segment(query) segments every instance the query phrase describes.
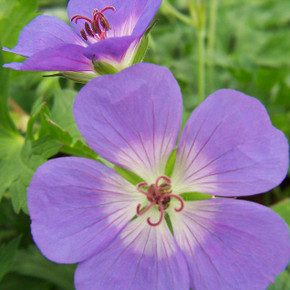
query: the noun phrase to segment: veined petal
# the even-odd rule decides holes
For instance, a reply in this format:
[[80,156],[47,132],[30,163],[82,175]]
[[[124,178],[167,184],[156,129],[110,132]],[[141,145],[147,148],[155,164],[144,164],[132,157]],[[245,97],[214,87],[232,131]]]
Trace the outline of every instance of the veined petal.
[[290,254],[290,245],[288,227],[281,217],[268,208],[248,201],[216,198],[210,200],[190,202],[186,202],[184,210],[179,214],[172,211],[170,215],[175,237],[187,260],[190,276],[190,285],[192,289],[221,289],[225,290],[240,289],[265,289],[269,284],[274,282],[274,277],[286,267]]
[[136,194],[136,189],[113,170],[95,161],[83,158],[68,158],[52,159],[39,168],[33,178],[28,190],[28,204],[32,222],[32,232],[34,240],[44,255],[55,262],[66,263],[74,263],[86,259],[107,246],[133,217],[136,213],[136,206],[142,197]]
[[84,48],[82,46],[71,44],[68,44],[59,46],[40,51],[27,59],[21,64],[17,66],[17,63],[9,63],[4,65],[4,67],[22,70],[25,71],[64,71],[87,72],[93,72],[92,61],[84,56],[83,53]]
[[280,183],[286,175],[288,166],[288,142],[282,132],[273,127],[264,106],[257,100],[234,90],[220,90],[208,97],[193,113],[189,119],[182,133],[178,147],[176,161],[172,179],[176,193],[195,191],[224,196],[235,196],[257,194],[271,189]]
[[[143,34],[147,28],[157,12],[162,2],[162,0],[149,0],[145,1],[139,1],[144,3],[142,8],[141,3],[136,11],[136,15],[141,15],[139,16],[138,16],[138,20],[135,26],[132,34],[135,35]],[[138,0],[134,1],[139,4]]]
[[137,64],[114,75],[107,75],[93,80],[82,89],[76,98],[73,110],[76,122],[79,130],[91,148],[108,161],[132,171],[149,183],[154,183],[157,177],[163,174],[167,160],[175,146],[181,123],[182,105],[182,100],[179,86],[171,73],[165,68],[150,64]]
[[112,24],[113,30],[108,32],[108,36],[121,36],[128,35],[133,34],[131,35],[139,36],[143,34],[147,28],[157,12],[161,4],[162,0],[126,0],[128,1],[123,1],[123,5],[116,12],[112,19]]
[[88,290],[93,289],[97,290],[110,289],[130,289],[146,290],[150,289],[163,290],[189,290],[188,269],[182,253],[178,248],[174,239],[169,230],[165,221],[156,227],[149,226],[146,221],[147,216],[142,216],[134,220],[125,228],[114,242],[106,249],[90,259],[78,265],[75,276],[75,284],[77,289]]
[[84,45],[84,43],[75,33],[72,28],[62,21],[55,17],[51,16],[47,16],[41,15],[32,20],[29,24],[25,26],[21,32],[19,37],[18,44],[12,49],[3,48],[3,50],[24,56],[29,57],[38,52],[57,46],[67,44],[71,44]]
[[137,42],[139,39],[138,37],[130,36],[126,36],[124,37],[117,37],[109,38],[88,46],[84,51],[85,56],[90,59],[94,59],[95,61],[99,61],[108,62],[111,64],[121,62],[122,58],[125,56],[127,51],[133,42]]

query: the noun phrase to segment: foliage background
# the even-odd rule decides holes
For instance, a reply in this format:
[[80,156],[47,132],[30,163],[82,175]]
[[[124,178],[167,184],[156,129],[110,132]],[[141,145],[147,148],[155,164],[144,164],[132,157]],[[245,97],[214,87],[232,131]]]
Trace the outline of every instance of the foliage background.
[[[283,0],[210,0],[206,1],[182,0],[164,1],[158,15],[159,21],[154,28],[150,38],[150,45],[145,61],[154,63],[168,67],[176,77],[182,89],[185,105],[184,122],[197,104],[201,93],[207,95],[220,88],[234,88],[259,99],[266,106],[274,125],[281,129],[290,139],[290,2]],[[88,148],[76,128],[71,111],[72,104],[80,85],[64,79],[42,77],[44,73],[11,71],[0,66],[0,289],[46,290],[73,289],[73,275],[76,265],[60,265],[52,263],[44,258],[34,244],[30,232],[30,222],[26,201],[26,190],[37,167],[49,158],[70,155],[82,156],[96,159],[97,155]],[[39,13],[57,16],[67,22],[66,0],[0,0],[0,45],[11,48],[16,44],[20,30]],[[290,184],[289,175],[281,185],[268,193],[247,198],[271,207],[290,224]],[[189,1],[201,4],[204,9],[204,26],[192,26],[185,22],[192,17],[188,8]],[[290,271],[289,266],[268,289],[290,289]],[[4,52],[0,52],[0,64],[21,60],[21,57]],[[199,76],[204,67],[204,83]],[[204,46],[202,50],[199,41],[201,36]]]

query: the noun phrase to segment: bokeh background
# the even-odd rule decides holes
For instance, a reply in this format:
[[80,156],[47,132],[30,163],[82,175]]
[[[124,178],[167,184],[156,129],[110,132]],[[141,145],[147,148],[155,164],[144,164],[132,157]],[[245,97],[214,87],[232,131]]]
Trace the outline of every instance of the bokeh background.
[[[290,135],[290,1],[284,0],[170,0],[164,0],[157,16],[158,21],[152,30],[148,52],[145,61],[165,66],[171,70],[181,86],[185,105],[184,122],[203,97],[221,88],[232,88],[258,98],[266,107],[275,126],[284,132],[289,141]],[[61,265],[52,263],[44,258],[34,244],[30,232],[30,222],[26,202],[26,189],[36,168],[47,159],[65,155],[74,155],[95,158],[94,153],[87,147],[76,129],[71,111],[72,104],[77,92],[82,85],[57,77],[43,77],[49,73],[11,71],[0,67],[0,290],[22,289],[39,290],[74,289],[73,278],[76,265]],[[38,14],[55,15],[68,23],[66,11],[67,0],[0,0],[0,45],[11,48],[16,44],[21,29]],[[273,208],[290,225],[290,181],[289,174],[280,186],[267,193],[245,198]],[[290,290],[290,268],[288,267],[268,289],[273,290]],[[3,52],[0,55],[1,64],[13,61],[20,61],[21,57]]]

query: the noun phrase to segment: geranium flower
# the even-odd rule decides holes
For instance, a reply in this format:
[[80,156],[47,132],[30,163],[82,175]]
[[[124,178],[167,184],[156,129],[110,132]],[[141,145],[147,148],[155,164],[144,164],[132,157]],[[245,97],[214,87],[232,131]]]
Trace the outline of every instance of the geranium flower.
[[69,157],[50,160],[39,168],[33,178],[28,191],[28,203],[32,221],[32,232],[35,242],[46,257],[58,263],[80,263],[75,274],[75,284],[77,289],[226,289],[264,289],[287,264],[290,253],[288,227],[281,217],[268,208],[251,202],[226,198],[215,198],[197,201],[187,201],[182,193],[201,192],[222,197],[243,196],[264,192],[278,185],[286,175],[288,164],[288,144],[284,135],[272,125],[265,109],[259,101],[234,90],[220,90],[208,97],[193,113],[185,125],[178,144],[175,164],[172,174],[166,175],[167,161],[175,147],[181,124],[182,114],[182,98],[178,84],[170,72],[165,68],[149,64],[137,64],[117,74],[94,79],[81,90],[74,103],[74,115],[79,129],[89,146],[105,159],[138,175],[142,181],[132,184],[112,169],[96,161],[83,158]]
[[70,0],[67,9],[69,18],[73,28],[57,18],[43,15],[37,17],[24,27],[20,35],[18,44],[12,49],[3,48],[5,50],[28,58],[22,63],[11,63],[4,65],[4,67],[26,71],[63,71],[65,76],[82,81],[87,81],[99,74],[112,73],[122,69],[131,65],[136,61],[140,60],[144,56],[146,43],[141,41],[145,31],[156,13],[162,1],[160,0],[83,0]]

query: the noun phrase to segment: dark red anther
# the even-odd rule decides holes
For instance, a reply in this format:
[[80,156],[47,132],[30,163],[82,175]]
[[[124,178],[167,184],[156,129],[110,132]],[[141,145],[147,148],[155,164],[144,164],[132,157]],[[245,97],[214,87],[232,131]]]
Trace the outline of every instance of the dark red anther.
[[88,40],[86,33],[85,32],[83,28],[82,30],[81,28],[80,33],[84,40]]
[[101,34],[102,32],[97,22],[95,21],[96,20],[92,21],[91,25],[93,32],[97,34]]
[[85,30],[89,36],[94,36],[94,35],[90,27],[88,22],[85,22]]
[[110,30],[111,28],[111,27],[108,21],[102,13],[100,13],[99,18],[100,22],[102,26],[105,30],[106,31]]
[[[111,29],[109,22],[105,16],[104,17],[104,13],[108,10],[116,11],[114,10],[116,9],[112,6],[108,6],[99,11],[98,9],[94,9],[92,15],[92,19],[82,15],[74,15],[71,19],[70,21],[76,23],[80,20],[84,20],[85,21],[84,26],[84,30],[83,28],[80,32],[83,38],[86,40],[88,35],[96,39],[101,40],[106,38],[107,36],[106,32]],[[81,31],[83,30],[84,32]]]

